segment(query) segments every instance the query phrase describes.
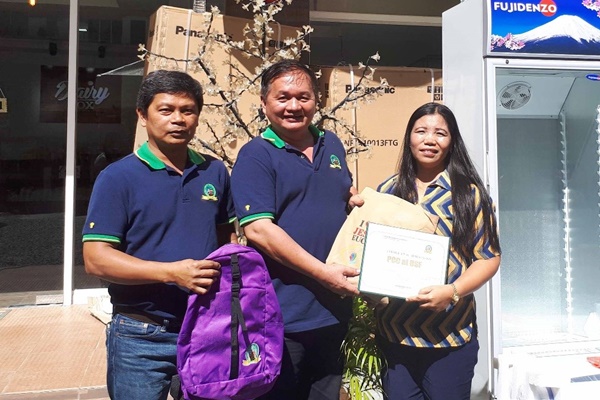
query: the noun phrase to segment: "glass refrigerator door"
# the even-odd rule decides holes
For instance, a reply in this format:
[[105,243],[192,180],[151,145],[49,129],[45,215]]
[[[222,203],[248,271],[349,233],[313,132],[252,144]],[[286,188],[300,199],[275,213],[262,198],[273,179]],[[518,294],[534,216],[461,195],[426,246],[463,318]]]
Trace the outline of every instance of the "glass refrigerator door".
[[490,156],[492,194],[497,201],[502,254],[500,273],[494,280],[493,297],[493,322],[494,340],[496,373],[494,393],[497,399],[596,399],[600,390],[600,372],[590,360],[600,355],[600,80],[598,64],[587,64],[590,68],[553,68],[559,61],[549,67],[542,61],[533,67],[510,60],[511,68],[499,65],[494,69],[495,101],[489,101],[491,119],[490,138],[495,134],[496,151]]
[[498,210],[502,250],[502,261],[500,278],[501,318],[501,345],[503,349],[511,347],[582,342],[600,338],[600,150],[599,133],[600,77],[597,70],[496,68],[496,111]]

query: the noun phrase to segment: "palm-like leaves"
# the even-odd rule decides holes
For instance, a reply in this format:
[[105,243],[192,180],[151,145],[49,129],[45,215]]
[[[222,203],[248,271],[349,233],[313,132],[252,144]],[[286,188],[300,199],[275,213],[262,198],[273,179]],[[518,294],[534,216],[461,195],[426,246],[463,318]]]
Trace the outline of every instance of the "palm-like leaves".
[[373,399],[372,393],[381,393],[381,372],[385,362],[375,340],[375,317],[373,308],[364,300],[356,297],[353,304],[353,317],[350,323],[349,330],[342,345],[342,349],[346,362],[344,378],[348,386],[350,396],[354,400],[368,400]]

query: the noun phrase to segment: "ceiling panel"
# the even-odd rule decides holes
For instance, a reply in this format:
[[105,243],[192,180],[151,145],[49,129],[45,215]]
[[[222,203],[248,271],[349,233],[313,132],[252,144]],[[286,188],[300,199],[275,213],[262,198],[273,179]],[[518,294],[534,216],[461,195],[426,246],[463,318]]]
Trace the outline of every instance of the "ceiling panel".
[[448,9],[460,3],[460,0],[371,0],[367,1],[361,0],[311,0],[311,10],[320,11],[327,11],[345,13],[391,14],[392,15],[397,15],[441,17],[442,13]]

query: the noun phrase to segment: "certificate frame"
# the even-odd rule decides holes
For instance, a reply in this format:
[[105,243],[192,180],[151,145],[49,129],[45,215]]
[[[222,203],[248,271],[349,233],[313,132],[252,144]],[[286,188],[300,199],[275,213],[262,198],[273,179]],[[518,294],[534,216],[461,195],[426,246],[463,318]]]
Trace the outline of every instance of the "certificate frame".
[[428,286],[445,284],[447,280],[448,261],[450,241],[450,237],[416,231],[375,223],[369,221],[366,232],[358,288],[360,292],[400,298],[406,298],[416,296],[420,289]]

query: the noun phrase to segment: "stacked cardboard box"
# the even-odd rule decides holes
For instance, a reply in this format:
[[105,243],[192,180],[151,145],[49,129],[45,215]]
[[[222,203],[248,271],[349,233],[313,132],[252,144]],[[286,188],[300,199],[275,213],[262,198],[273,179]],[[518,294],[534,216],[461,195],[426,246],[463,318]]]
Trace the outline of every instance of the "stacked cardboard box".
[[[366,187],[376,188],[380,183],[396,171],[407,122],[414,110],[423,104],[433,101],[443,102],[441,69],[431,69],[395,67],[378,67],[372,81],[366,80],[362,82],[370,87],[377,87],[380,77],[385,78],[389,84],[382,96],[377,97],[373,102],[360,104],[355,110],[351,108],[340,110],[336,113],[336,118],[343,118],[345,122],[355,127],[364,142],[369,145],[370,150],[348,161],[355,179],[355,184],[359,191]],[[321,102],[324,107],[332,107],[339,103],[359,80],[363,72],[356,67],[322,67],[320,80]],[[352,145],[352,136],[337,133],[347,146]]]

